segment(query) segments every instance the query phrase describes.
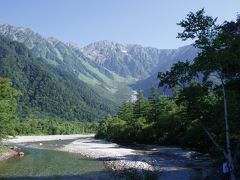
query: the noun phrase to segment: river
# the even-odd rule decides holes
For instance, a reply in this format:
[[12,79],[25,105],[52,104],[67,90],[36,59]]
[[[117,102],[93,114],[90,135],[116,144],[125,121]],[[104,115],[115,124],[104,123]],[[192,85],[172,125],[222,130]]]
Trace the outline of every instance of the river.
[[64,140],[60,141],[53,141],[43,142],[41,146],[39,142],[27,143],[18,145],[25,154],[25,157],[15,157],[5,161],[0,162],[0,179],[50,179],[77,179],[81,178],[85,179],[100,179],[98,178],[110,179],[115,176],[118,177],[110,169],[106,167],[102,161],[100,161],[84,157],[78,154],[65,152],[55,151],[55,149],[59,147],[69,143],[74,140]]
[[[146,164],[148,164],[159,169],[160,171],[145,175],[149,179],[171,180],[178,179],[203,179],[207,177],[210,177],[216,173],[213,167],[211,169],[211,160],[207,160],[189,157],[189,155],[193,152],[184,150],[180,148],[162,147],[155,147],[149,146],[142,148],[143,147],[133,149],[120,146],[116,144],[100,140],[95,140],[92,136],[84,137],[86,136],[75,139],[60,140],[59,137],[54,137],[56,140],[36,142],[18,142],[25,140],[34,139],[34,137],[24,137],[18,141],[17,145],[25,153],[25,157],[17,157],[4,161],[0,162],[0,179],[20,180],[31,179],[82,179],[132,179],[132,175],[128,173],[118,173],[119,171],[113,171],[105,164],[111,162],[120,169],[123,167],[139,165],[144,168]],[[79,154],[80,152],[92,158],[87,158]],[[197,157],[203,158],[201,155]],[[96,159],[106,160],[102,161]],[[52,138],[51,136],[46,138]]]

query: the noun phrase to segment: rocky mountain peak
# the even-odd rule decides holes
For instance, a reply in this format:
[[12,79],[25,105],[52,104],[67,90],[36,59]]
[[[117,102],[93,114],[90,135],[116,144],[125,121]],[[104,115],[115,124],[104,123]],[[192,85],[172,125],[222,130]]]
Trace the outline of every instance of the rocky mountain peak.
[[54,45],[60,42],[57,38],[53,37],[50,37],[46,39],[47,41],[48,42],[53,45]]
[[[91,77],[100,79],[94,73],[93,69],[96,68],[110,78],[109,71],[113,72],[123,77],[129,77],[139,79],[144,79],[161,70],[165,70],[171,66],[171,65],[179,60],[190,60],[194,58],[196,54],[196,50],[192,46],[188,46],[177,49],[160,49],[133,44],[123,44],[105,40],[98,41],[90,44],[80,49],[77,44],[72,42],[64,43],[53,37],[45,38],[37,33],[35,33],[28,28],[16,27],[6,24],[0,25],[0,33],[9,38],[23,43],[30,49],[32,50],[37,57],[41,57],[47,60],[51,64],[63,66],[77,74],[82,73],[81,76],[91,76]],[[83,60],[89,63],[88,67],[93,70],[86,69],[86,65],[82,64]]]
[[77,43],[73,42],[70,42],[66,43],[67,46],[72,49],[79,49],[79,47]]

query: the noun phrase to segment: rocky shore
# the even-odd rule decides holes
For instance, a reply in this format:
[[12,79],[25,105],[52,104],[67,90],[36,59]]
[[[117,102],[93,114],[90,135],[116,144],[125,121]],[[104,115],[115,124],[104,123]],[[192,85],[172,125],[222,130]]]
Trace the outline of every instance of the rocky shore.
[[136,153],[133,149],[120,146],[120,145],[103,140],[96,140],[93,136],[89,136],[89,137],[80,138],[67,145],[57,150],[70,152],[74,153],[78,153],[82,155],[90,158],[97,159],[104,161],[111,169],[118,171],[135,171],[140,173],[141,172],[153,172],[157,170],[156,168],[149,163],[148,158],[141,154]]
[[15,156],[18,155],[18,152],[15,151],[10,149],[6,149],[3,153],[0,153],[0,161],[6,160]]
[[74,153],[78,153],[85,156],[96,159],[102,160],[113,170],[120,172],[128,172],[133,173],[138,175],[153,174],[158,174],[160,178],[164,177],[164,179],[178,179],[178,177],[182,177],[184,179],[199,177],[201,180],[207,177],[215,170],[212,166],[214,161],[207,156],[193,151],[185,150],[179,148],[158,146],[144,145],[137,147],[124,147],[117,144],[113,143],[103,140],[97,140],[92,136],[77,139],[71,143],[66,145],[58,150],[65,151]]

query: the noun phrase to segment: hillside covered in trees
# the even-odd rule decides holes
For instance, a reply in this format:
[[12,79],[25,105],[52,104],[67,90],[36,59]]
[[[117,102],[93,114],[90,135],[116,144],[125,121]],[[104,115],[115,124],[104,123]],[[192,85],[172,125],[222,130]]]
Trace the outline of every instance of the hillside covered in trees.
[[20,117],[27,117],[32,115],[36,118],[42,118],[46,116],[51,117],[56,117],[71,120],[95,120],[108,114],[112,114],[117,108],[117,104],[99,95],[94,89],[78,79],[70,73],[56,67],[47,64],[40,58],[34,57],[30,51],[22,44],[8,39],[0,35],[0,76],[8,78],[12,81],[13,85],[20,93],[17,99],[18,105],[17,112]]
[[68,121],[59,119],[49,118],[39,119],[33,118],[35,119],[29,118],[20,118],[17,112],[17,96],[21,95],[20,91],[16,90],[9,79],[0,77],[0,151],[2,147],[1,141],[3,137],[4,138],[9,135],[29,135],[36,134],[40,135],[45,134],[53,135],[60,134],[73,134],[88,133],[92,133],[96,131],[97,124],[92,122],[76,121]]

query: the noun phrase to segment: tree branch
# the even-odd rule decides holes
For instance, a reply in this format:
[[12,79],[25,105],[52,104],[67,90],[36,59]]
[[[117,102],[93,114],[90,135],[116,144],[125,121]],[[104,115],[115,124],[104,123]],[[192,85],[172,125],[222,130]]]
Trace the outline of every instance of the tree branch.
[[204,125],[203,128],[206,133],[217,148],[220,152],[221,151],[226,159],[228,158],[227,154],[224,148],[222,148],[219,144],[214,138],[212,135]]

